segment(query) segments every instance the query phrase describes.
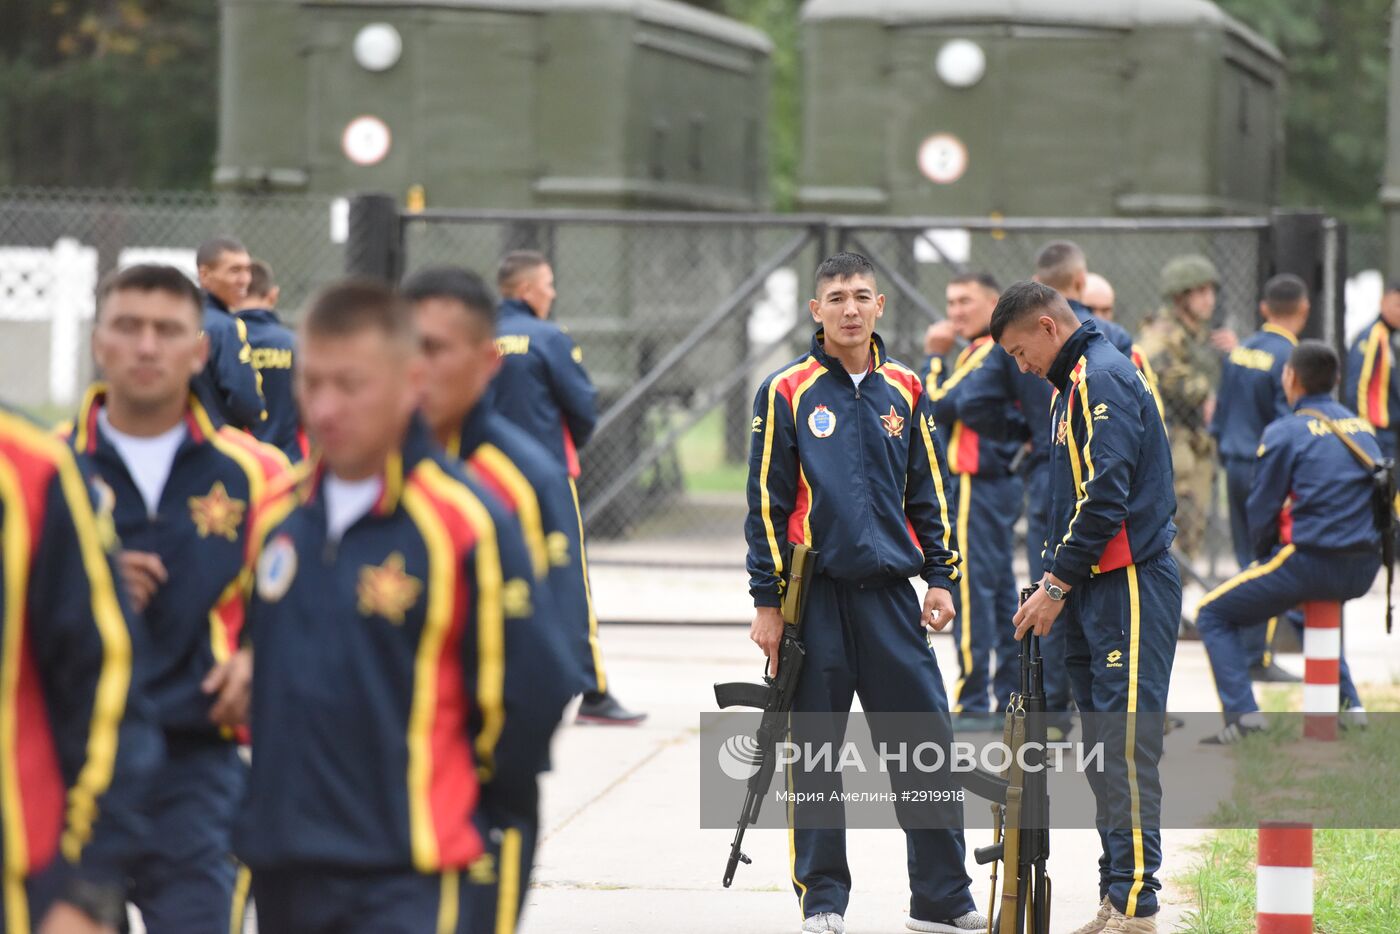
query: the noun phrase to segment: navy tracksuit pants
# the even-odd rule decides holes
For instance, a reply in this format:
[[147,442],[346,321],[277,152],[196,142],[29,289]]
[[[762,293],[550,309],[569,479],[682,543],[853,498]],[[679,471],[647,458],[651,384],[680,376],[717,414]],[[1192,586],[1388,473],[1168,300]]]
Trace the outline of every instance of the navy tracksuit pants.
[[502,931],[514,931],[519,924],[528,890],[538,836],[538,784],[509,812],[485,802],[479,805],[474,819],[487,850],[466,872],[470,893],[470,925],[467,930],[484,934]]
[[[1249,538],[1247,504],[1253,481],[1254,461],[1249,459],[1228,458],[1223,461],[1227,483],[1227,499],[1233,550],[1239,569],[1244,570],[1252,564],[1253,548]],[[1278,616],[1272,616],[1262,621],[1243,626],[1239,630],[1239,637],[1247,668],[1252,665],[1267,664],[1272,660],[1273,633],[1280,620]],[[1301,615],[1289,614],[1295,625],[1301,625]]]
[[979,713],[1005,709],[1019,682],[1019,653],[1012,622],[1017,609],[1017,591],[1012,560],[1015,505],[1021,501],[1022,485],[1019,476],[986,477],[967,474],[953,474],[949,506],[954,514],[964,574],[952,591],[957,614],[953,625],[960,677],[954,689],[953,711]]
[[[1065,608],[1053,628],[1064,627],[1065,661],[1075,702],[1084,716],[1085,743],[1105,743],[1104,769],[1085,771],[1096,800],[1103,851],[1100,861],[1100,895],[1130,917],[1156,914],[1161,858],[1160,821],[1161,790],[1158,767],[1162,749],[1164,715],[1180,620],[1181,588],[1177,565],[1168,550],[1149,560],[1092,577],[1069,592]],[[1136,713],[1139,717],[1095,717],[1086,715]]]
[[[902,579],[874,585],[840,582],[820,573],[810,584],[801,634],[807,653],[793,705],[794,713],[848,713],[857,694],[866,713],[932,713],[926,738],[947,748],[953,736],[941,674],[920,622],[921,607],[911,583]],[[907,863],[911,890],[910,917],[934,921],[960,916],[976,908],[964,866],[964,836],[960,829],[906,829]],[[790,831],[793,857],[792,880],[804,918],[823,912],[845,913],[852,881],[846,858],[844,829],[802,829],[804,805],[797,805],[797,828]],[[792,790],[832,791],[826,776],[804,777],[802,770],[788,769]],[[895,792],[916,782],[895,770],[889,774]],[[872,739],[882,743],[880,718],[870,717]],[[844,730],[844,717],[839,717],[838,736]]]
[[[1380,556],[1374,551],[1337,553],[1285,545],[1276,550],[1267,561],[1257,562],[1203,598],[1196,622],[1208,654],[1227,723],[1238,720],[1240,715],[1258,710],[1239,634],[1240,628],[1282,613],[1306,600],[1346,600],[1358,598],[1369,590],[1380,567]],[[1345,706],[1360,707],[1361,703],[1344,656],[1340,660],[1340,693]]]
[[150,824],[150,835],[142,857],[135,866],[129,896],[140,912],[149,934],[191,934],[195,932],[223,932],[229,929],[238,871],[231,844],[232,823],[243,798],[248,772],[234,744],[216,737],[189,737],[172,734],[166,736],[167,759],[151,783],[143,809]]
[[476,934],[480,929],[471,924],[467,872],[421,873],[410,870],[358,870],[298,868],[282,870],[260,870],[253,874],[252,888],[257,913],[259,934],[423,934],[427,932],[451,932],[455,934]]

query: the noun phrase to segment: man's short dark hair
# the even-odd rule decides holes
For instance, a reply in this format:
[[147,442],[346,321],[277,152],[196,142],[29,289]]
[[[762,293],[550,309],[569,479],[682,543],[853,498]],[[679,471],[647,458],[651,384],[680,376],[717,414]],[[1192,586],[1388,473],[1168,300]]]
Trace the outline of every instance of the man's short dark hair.
[[270,295],[276,284],[273,277],[273,272],[269,264],[262,260],[256,259],[251,262],[250,280],[247,292],[248,298],[266,298]]
[[1014,283],[1001,293],[991,319],[990,331],[994,341],[999,342],[1006,329],[1042,312],[1062,309],[1068,313],[1068,305],[1058,291],[1048,285],[1032,280],[1025,280]]
[[1337,385],[1339,372],[1339,361],[1336,351],[1325,342],[1314,340],[1304,340],[1292,351],[1288,365],[1293,371],[1304,394],[1309,395],[1330,394]]
[[539,251],[529,250],[517,250],[509,253],[502,259],[497,271],[497,287],[503,293],[512,293],[522,277],[536,269],[550,264],[548,257]]
[[419,270],[410,275],[400,286],[400,294],[411,303],[435,298],[451,300],[462,304],[478,325],[484,325],[491,334],[495,331],[495,297],[481,276],[468,269],[452,266],[433,266]]
[[876,277],[875,269],[870,260],[860,254],[852,252],[839,252],[827,258],[818,266],[815,276],[815,282],[818,292],[823,282],[833,279],[844,280],[856,276],[865,276],[874,281]]
[[1266,283],[1263,290],[1263,301],[1273,315],[1289,315],[1298,310],[1298,306],[1309,296],[1307,284],[1298,276],[1288,273],[1283,273],[1270,278]]
[[202,325],[203,316],[201,295],[198,288],[185,274],[175,267],[163,264],[138,264],[107,273],[97,287],[97,313],[100,317],[103,304],[112,293],[125,291],[152,292],[163,292],[179,298],[186,299],[196,317]]
[[390,339],[411,345],[413,341],[413,325],[406,303],[393,289],[375,279],[349,278],[334,282],[324,287],[313,296],[302,317],[301,327],[304,334],[314,337],[351,337],[367,330],[378,330]]
[[962,272],[954,275],[949,281],[948,285],[971,284],[976,284],[998,295],[1001,293],[1001,288],[993,275],[987,272]]
[[199,245],[196,255],[196,262],[198,267],[215,267],[225,253],[248,253],[247,248],[239,241],[231,237],[220,236],[205,241]]
[[1037,279],[1043,283],[1057,289],[1062,289],[1071,285],[1075,272],[1087,268],[1085,253],[1079,245],[1069,240],[1056,240],[1046,244],[1038,251],[1035,261]]

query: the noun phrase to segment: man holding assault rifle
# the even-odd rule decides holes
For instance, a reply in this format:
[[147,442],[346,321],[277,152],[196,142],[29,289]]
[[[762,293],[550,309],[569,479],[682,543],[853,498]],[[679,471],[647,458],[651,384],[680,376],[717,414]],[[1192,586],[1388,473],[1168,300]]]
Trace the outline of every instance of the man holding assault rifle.
[[[797,714],[828,715],[839,732],[856,694],[867,713],[928,713],[934,740],[946,748],[952,737],[942,678],[923,629],[945,629],[954,613],[950,590],[961,572],[948,518],[946,461],[921,379],[910,368],[888,359],[874,327],[885,306],[868,259],[841,252],[820,265],[810,312],[819,327],[808,354],[766,379],[755,401],[748,492],[748,566],[756,612],[750,636],[769,659],[769,675],[776,675],[785,622],[780,611],[794,546],[810,546],[820,557],[804,569],[805,617],[801,621],[802,658],[790,709]],[[974,909],[960,823],[949,821],[941,830],[906,827],[911,895],[908,928],[924,932],[985,931],[988,920]],[[791,831],[791,878],[803,915],[802,931],[842,934],[851,885],[843,830],[804,821],[803,806],[797,804]],[[921,609],[909,579],[917,573],[929,586]],[[796,769],[788,775],[799,791],[804,778]]]

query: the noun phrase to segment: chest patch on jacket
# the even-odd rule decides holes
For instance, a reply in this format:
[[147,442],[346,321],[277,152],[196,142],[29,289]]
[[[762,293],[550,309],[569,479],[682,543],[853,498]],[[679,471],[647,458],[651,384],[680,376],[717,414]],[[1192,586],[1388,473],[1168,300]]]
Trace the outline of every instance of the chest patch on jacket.
[[818,405],[809,416],[808,425],[811,432],[816,438],[825,438],[831,436],[836,426],[836,415],[824,405]]
[[905,420],[902,416],[898,415],[895,408],[892,404],[888,414],[879,416],[884,428],[889,436],[894,438],[898,438],[902,437]]
[[201,497],[189,497],[188,502],[192,521],[200,538],[206,538],[212,535],[236,542],[246,506],[244,501],[230,497],[222,482],[216,481],[207,494]]
[[358,609],[361,614],[382,616],[394,625],[403,625],[407,611],[417,602],[423,582],[405,572],[405,560],[401,553],[393,552],[379,566],[367,565],[361,567],[357,587]]

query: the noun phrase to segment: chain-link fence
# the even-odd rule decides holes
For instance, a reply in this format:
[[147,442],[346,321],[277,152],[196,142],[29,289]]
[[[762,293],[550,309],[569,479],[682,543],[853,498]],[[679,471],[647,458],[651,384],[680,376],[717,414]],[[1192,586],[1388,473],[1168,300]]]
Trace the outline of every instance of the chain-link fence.
[[[944,317],[944,289],[954,273],[988,271],[1004,284],[1031,275],[1037,251],[1051,239],[1072,239],[1086,251],[1091,269],[1107,277],[1116,289],[1116,321],[1137,336],[1168,315],[1160,289],[1161,268],[1172,256],[1198,252],[1214,262],[1221,280],[1214,326],[1245,336],[1256,328],[1260,285],[1281,264],[1278,226],[1271,218],[1029,221],[941,220],[900,221],[789,216],[734,217],[586,212],[527,215],[510,212],[427,212],[403,217],[402,263],[407,270],[438,261],[462,263],[489,272],[504,250],[536,248],[551,256],[559,294],[552,315],[577,338],[600,391],[601,425],[583,455],[585,514],[595,539],[611,539],[608,556],[644,562],[737,564],[741,560],[747,453],[753,392],[766,375],[804,351],[810,336],[810,273],[823,256],[840,248],[859,251],[873,259],[889,301],[880,329],[892,356],[916,367],[924,360],[923,335],[929,323]],[[1180,521],[1203,531],[1204,546],[1192,564],[1206,582],[1234,571],[1218,476],[1201,498],[1182,503]],[[1340,303],[1335,263],[1318,256],[1320,305],[1332,310]],[[1320,310],[1315,320],[1318,337],[1336,339],[1336,315]],[[1193,421],[1169,396],[1167,421],[1174,426]],[[1339,246],[1335,224],[1318,227],[1335,260]]]
[[343,271],[343,247],[332,239],[333,202],[326,198],[198,193],[161,193],[39,189],[0,189],[0,399],[55,416],[74,404],[75,394],[92,374],[86,338],[93,309],[93,290],[99,277],[120,265],[147,260],[173,263],[194,276],[194,252],[201,241],[216,236],[233,236],[243,241],[254,256],[271,263],[286,308],[296,308],[316,285]]
[[[401,215],[391,202],[388,275],[445,261],[490,272],[511,248],[537,248],[551,257],[560,291],[553,315],[576,336],[600,393],[601,423],[584,453],[583,504],[592,534],[614,559],[693,565],[740,563],[752,397],[763,377],[804,351],[810,338],[810,274],[822,257],[843,247],[863,252],[875,262],[889,303],[880,329],[894,358],[918,367],[926,325],[943,317],[944,287],[956,271],[988,271],[1004,284],[1030,275],[1038,249],[1050,239],[1073,239],[1116,288],[1116,321],[1138,336],[1162,310],[1159,270],[1170,257],[1192,251],[1209,257],[1221,273],[1217,326],[1245,335],[1254,329],[1260,282],[1276,268],[1293,268],[1282,253],[1278,218],[1007,220],[854,218],[597,212],[428,211]],[[86,338],[96,278],[124,262],[155,257],[193,269],[193,250],[206,237],[231,233],[272,264],[291,315],[317,285],[341,273],[364,243],[352,210],[327,198],[0,189],[0,398],[56,417],[68,409],[90,373]],[[1320,219],[1319,247],[1309,259],[1319,291],[1318,335],[1336,339],[1341,310],[1339,269],[1345,268],[1345,241],[1335,224]],[[1208,529],[1198,570],[1208,580],[1233,570],[1217,482],[1211,508],[1184,505],[1181,520]],[[1168,410],[1173,424],[1188,414]]]

